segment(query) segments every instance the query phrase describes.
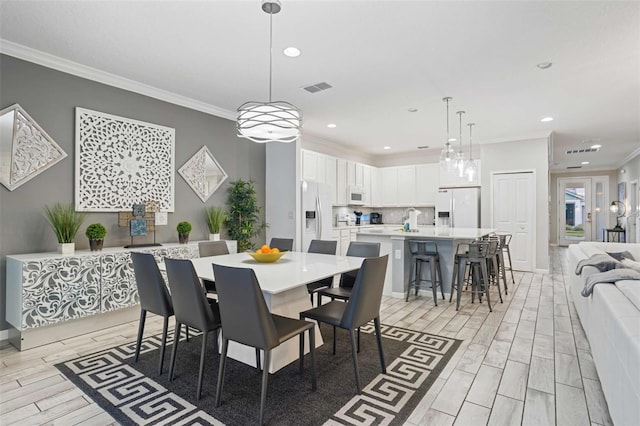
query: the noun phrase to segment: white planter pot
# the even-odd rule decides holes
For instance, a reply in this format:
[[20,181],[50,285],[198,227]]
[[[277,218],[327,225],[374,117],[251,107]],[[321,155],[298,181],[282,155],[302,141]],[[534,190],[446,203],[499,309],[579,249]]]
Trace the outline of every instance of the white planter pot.
[[58,253],[65,255],[73,255],[75,252],[75,243],[60,243],[58,246]]
[[212,241],[219,241],[220,239],[220,234],[218,233],[214,234],[209,234],[209,240]]

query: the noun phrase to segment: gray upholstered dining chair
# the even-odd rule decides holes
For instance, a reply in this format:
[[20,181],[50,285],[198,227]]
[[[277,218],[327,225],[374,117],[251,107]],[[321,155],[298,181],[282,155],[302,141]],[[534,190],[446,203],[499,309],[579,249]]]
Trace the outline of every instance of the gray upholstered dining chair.
[[[310,242],[308,252],[311,253],[335,255],[337,250],[337,241],[333,240],[319,240],[315,239]],[[310,296],[311,303],[313,306],[313,295],[321,289],[331,287],[333,282],[333,277],[329,277],[312,283],[308,283],[307,286],[308,292]]]
[[202,286],[191,261],[187,259],[176,259],[164,258],[166,269],[173,302],[176,322],[169,376],[169,380],[173,381],[181,328],[182,324],[202,331],[202,341],[196,399],[199,400],[201,393],[206,349],[209,332],[216,331],[214,343],[217,351],[217,344],[218,336],[221,325],[218,304],[215,300],[207,298],[202,290]]
[[277,248],[281,251],[292,251],[293,249],[293,239],[283,238],[277,238],[273,237],[275,238],[271,238],[269,246],[272,248]]
[[168,329],[168,318],[174,315],[172,300],[154,257],[153,254],[132,252],[130,255],[133,263],[133,267],[140,303],[141,310],[136,344],[134,361],[137,362],[139,358],[147,311],[163,317],[164,318],[158,370],[158,374],[162,374]]
[[[224,241],[204,241],[198,243],[199,255],[201,257],[208,257],[212,256],[225,255],[229,254],[227,243]],[[207,293],[216,293],[215,281],[204,279],[202,281]]]
[[299,363],[300,373],[303,373],[304,347],[304,333],[308,330],[311,364],[312,390],[316,390],[315,361],[315,323],[286,317],[270,313],[254,272],[251,268],[237,268],[213,264],[213,268],[216,279],[223,331],[222,338],[222,347],[216,394],[215,406],[219,407],[222,397],[227,352],[229,341],[233,341],[262,350],[264,355],[259,424],[263,425],[264,410],[265,408],[271,350],[286,341],[297,336],[300,338]]
[[364,260],[362,266],[359,270],[350,297],[346,303],[335,300],[325,304],[300,313],[300,318],[313,320],[326,323],[334,327],[333,345],[335,355],[336,327],[346,329],[349,333],[355,376],[357,394],[361,393],[360,379],[357,356],[355,331],[373,319],[374,323],[382,372],[387,373],[382,345],[379,314],[388,258],[388,254],[377,258],[369,258]]
[[[338,287],[331,287],[319,290],[318,293],[317,300],[318,306],[320,306],[322,297],[326,296],[334,300],[336,299],[345,301],[349,299],[354,284],[359,270],[352,271],[341,274],[339,285]],[[347,250],[346,256],[361,257],[369,258],[372,257],[378,257],[380,254],[380,243],[351,241]]]

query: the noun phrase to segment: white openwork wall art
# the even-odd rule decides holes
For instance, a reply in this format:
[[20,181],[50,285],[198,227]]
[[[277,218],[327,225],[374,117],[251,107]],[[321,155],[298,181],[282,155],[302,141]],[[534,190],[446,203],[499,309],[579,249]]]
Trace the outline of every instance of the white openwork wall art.
[[29,115],[20,105],[15,104],[0,111],[0,181],[8,190],[12,191],[68,156],[62,149]]
[[199,150],[178,170],[181,175],[204,203],[227,178],[228,176],[213,156],[209,149],[205,145]]
[[130,210],[133,204],[142,203],[151,200],[158,203],[161,211],[174,211],[174,159],[175,129],[76,107],[76,169],[75,202],[77,211],[117,211]]

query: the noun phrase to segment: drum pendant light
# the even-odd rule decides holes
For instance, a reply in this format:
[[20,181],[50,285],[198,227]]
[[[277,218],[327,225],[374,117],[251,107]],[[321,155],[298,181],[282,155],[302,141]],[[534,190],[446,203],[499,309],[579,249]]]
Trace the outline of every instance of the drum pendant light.
[[272,50],[273,46],[272,27],[273,15],[280,12],[281,6],[279,0],[263,0],[261,9],[270,16],[269,87],[269,102],[248,101],[237,108],[237,118],[236,125],[238,136],[258,143],[275,142],[293,142],[300,136],[302,125],[302,114],[298,108],[286,101],[272,101]]

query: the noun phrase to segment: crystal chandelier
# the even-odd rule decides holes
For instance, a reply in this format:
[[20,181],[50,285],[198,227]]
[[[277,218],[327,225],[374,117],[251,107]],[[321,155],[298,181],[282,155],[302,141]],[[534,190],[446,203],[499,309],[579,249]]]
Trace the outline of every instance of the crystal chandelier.
[[462,116],[466,111],[458,111],[457,113],[459,117],[459,151],[456,153],[454,162],[455,166],[455,170],[459,177],[464,177],[465,173],[465,159],[464,154],[462,148]]
[[469,182],[473,182],[476,176],[477,172],[477,167],[476,163],[473,159],[472,154],[472,128],[476,123],[468,123],[469,129],[469,160],[465,163],[464,172]]
[[302,113],[293,105],[284,101],[272,101],[272,21],[273,15],[280,12],[281,6],[279,0],[262,0],[262,10],[270,16],[270,24],[269,101],[265,102],[248,101],[237,108],[237,118],[236,125],[238,136],[259,143],[274,142],[293,142],[300,136],[302,125]]
[[446,105],[446,129],[447,137],[445,147],[442,149],[440,157],[440,165],[448,171],[450,172],[454,170],[455,165],[454,156],[454,151],[452,147],[450,142],[449,127],[449,101],[453,98],[449,97],[442,98]]

